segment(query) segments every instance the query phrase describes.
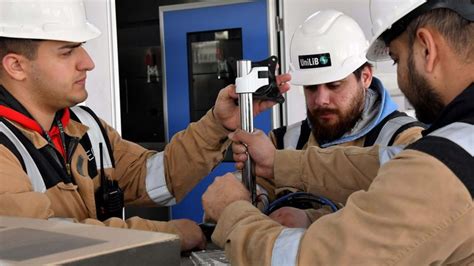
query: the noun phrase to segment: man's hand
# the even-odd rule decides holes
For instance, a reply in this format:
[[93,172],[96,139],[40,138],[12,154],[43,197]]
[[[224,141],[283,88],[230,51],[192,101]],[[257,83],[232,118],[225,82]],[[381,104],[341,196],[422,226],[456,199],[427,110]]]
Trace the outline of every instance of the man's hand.
[[178,219],[176,220],[171,220],[170,223],[174,225],[177,230],[181,241],[181,251],[186,251],[194,249],[205,249],[206,245],[206,239],[201,229],[194,221],[186,219]]
[[245,161],[246,161],[249,153],[255,165],[255,175],[267,178],[272,179],[274,175],[273,168],[276,149],[270,139],[262,131],[257,129],[252,134],[241,130],[237,130],[234,132],[229,134],[229,138],[233,141],[232,147],[233,157],[236,162],[235,166],[238,169],[243,169]]
[[213,183],[209,186],[204,194],[203,193],[202,200],[203,206],[206,216],[207,217],[217,222],[225,208],[232,203],[239,200],[245,200],[250,202],[250,193],[236,177],[230,173],[225,174],[227,175],[221,176],[216,178]]
[[284,226],[292,228],[308,228],[311,224],[311,222],[305,211],[303,210],[291,207],[283,207],[273,212],[269,215],[270,218],[276,221]]
[[[237,129],[240,125],[240,113],[239,106],[235,103],[238,99],[238,95],[236,91],[235,85],[228,85],[219,92],[213,111],[215,118],[226,128],[231,131]],[[276,102],[265,100],[254,100],[253,105],[253,112],[255,116],[269,108],[273,106]],[[276,77],[277,83],[281,94],[289,90],[290,86],[287,82],[291,79],[290,74],[284,74]]]

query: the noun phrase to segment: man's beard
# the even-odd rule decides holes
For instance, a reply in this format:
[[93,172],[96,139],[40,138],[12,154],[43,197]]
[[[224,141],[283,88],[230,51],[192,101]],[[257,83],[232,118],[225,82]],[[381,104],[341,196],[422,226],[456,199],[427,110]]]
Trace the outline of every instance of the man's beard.
[[406,87],[403,87],[403,84],[400,84],[400,89],[405,95],[410,104],[414,107],[417,119],[423,123],[430,124],[434,122],[444,108],[445,106],[442,102],[441,98],[432,86],[428,83],[426,79],[417,72],[415,66],[413,59],[413,50],[410,49],[409,57],[407,62],[408,70]]
[[[342,113],[341,110],[330,108],[320,108],[316,109],[312,112],[307,108],[307,115],[311,128],[313,134],[315,138],[319,143],[330,142],[337,139],[341,137],[352,129],[360,118],[362,113],[362,109],[364,105],[365,99],[365,95],[364,90],[366,90],[362,87],[357,91],[359,92],[351,103],[349,109],[346,113]],[[332,113],[338,115],[339,121],[335,124],[328,124],[318,119],[320,115],[326,113]]]

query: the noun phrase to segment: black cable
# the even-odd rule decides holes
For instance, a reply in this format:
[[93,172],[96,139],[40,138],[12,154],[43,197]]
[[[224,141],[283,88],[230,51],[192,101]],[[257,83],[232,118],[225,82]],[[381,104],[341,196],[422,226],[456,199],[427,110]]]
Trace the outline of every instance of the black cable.
[[335,212],[340,209],[337,204],[327,198],[309,193],[305,192],[294,192],[296,193],[291,193],[284,196],[274,201],[265,209],[264,214],[268,215],[278,209],[287,206],[296,207],[310,204],[315,203],[324,206],[329,206],[333,212]]

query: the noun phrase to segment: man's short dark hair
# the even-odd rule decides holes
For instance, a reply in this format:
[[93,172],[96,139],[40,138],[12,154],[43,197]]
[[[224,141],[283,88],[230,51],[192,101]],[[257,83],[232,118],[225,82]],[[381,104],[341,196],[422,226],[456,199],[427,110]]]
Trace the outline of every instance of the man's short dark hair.
[[431,10],[419,16],[412,21],[410,23],[407,28],[409,47],[413,46],[417,30],[421,27],[430,26],[437,30],[447,41],[449,46],[453,49],[456,54],[466,62],[472,62],[474,59],[474,43],[473,39],[474,33],[474,24],[453,11],[445,8]]
[[364,68],[367,67],[371,68],[374,66],[371,63],[367,62],[365,62],[365,63],[353,72],[353,73],[358,81],[361,79],[361,75]]
[[16,38],[0,37],[0,71],[4,70],[3,69],[3,65],[1,63],[2,59],[9,53],[14,53],[19,54],[24,56],[30,60],[36,59],[37,55],[37,51],[40,40],[28,39],[20,39]]

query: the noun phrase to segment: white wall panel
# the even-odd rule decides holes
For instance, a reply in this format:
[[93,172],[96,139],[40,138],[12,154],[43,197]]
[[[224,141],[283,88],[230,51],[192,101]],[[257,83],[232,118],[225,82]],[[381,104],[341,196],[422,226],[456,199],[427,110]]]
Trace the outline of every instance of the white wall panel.
[[118,65],[118,59],[116,30],[115,7],[115,0],[85,0],[86,11],[88,19],[91,23],[98,27],[102,33],[98,38],[88,41],[84,46],[94,61],[95,65],[95,69],[89,72],[86,85],[89,94],[88,98],[84,104],[91,108],[104,120],[121,132],[120,113],[120,107]]

